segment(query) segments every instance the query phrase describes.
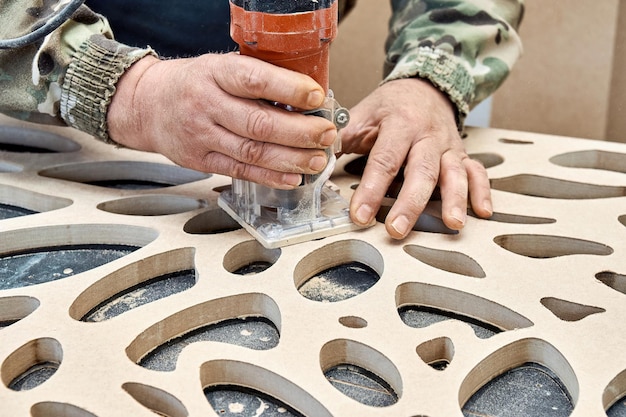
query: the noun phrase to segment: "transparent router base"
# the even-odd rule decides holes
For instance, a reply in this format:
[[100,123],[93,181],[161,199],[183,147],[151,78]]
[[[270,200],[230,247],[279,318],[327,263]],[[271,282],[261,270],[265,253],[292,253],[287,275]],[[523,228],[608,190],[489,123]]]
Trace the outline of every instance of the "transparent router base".
[[[321,191],[321,206],[320,213],[315,217],[308,219],[301,218],[292,220],[285,218],[279,219],[279,208],[256,205],[252,211],[238,205],[233,195],[233,189],[222,192],[217,203],[223,209],[262,244],[267,248],[276,248],[321,238],[362,228],[352,223],[349,217],[349,203],[329,186],[324,186]],[[262,188],[266,188],[255,184],[251,184]],[[276,190],[266,189],[275,192]]]

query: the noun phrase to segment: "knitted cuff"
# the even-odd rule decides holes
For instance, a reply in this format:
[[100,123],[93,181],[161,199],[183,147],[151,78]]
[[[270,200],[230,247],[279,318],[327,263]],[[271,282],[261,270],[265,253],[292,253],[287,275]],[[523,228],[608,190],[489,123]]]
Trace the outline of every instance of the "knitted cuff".
[[469,111],[469,106],[473,97],[475,86],[473,78],[462,62],[452,55],[442,50],[425,47],[420,47],[415,50],[403,55],[383,81],[383,83],[396,79],[417,77],[429,80],[433,85],[446,94],[457,109],[457,123],[459,131],[463,130],[464,121]]
[[157,55],[151,48],[143,49],[130,47],[108,39],[98,36],[85,41],[75,53],[65,75],[61,94],[60,107],[61,116],[68,125],[82,131],[90,134],[107,143],[115,143],[109,138],[107,126],[107,111],[112,97],[115,92],[117,82],[127,68],[140,59],[148,55]]

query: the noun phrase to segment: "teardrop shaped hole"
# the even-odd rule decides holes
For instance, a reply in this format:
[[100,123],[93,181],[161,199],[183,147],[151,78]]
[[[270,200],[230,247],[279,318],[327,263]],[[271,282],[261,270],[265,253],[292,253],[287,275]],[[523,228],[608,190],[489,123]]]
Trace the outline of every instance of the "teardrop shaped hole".
[[97,416],[81,408],[67,403],[53,402],[48,401],[34,404],[31,408],[31,417],[97,417]]
[[0,298],[0,329],[7,327],[21,320],[31,314],[39,307],[40,303],[38,299],[27,296],[14,296],[12,297],[8,297]]
[[626,294],[626,275],[617,273],[612,271],[604,271],[599,273],[595,276],[597,280],[616,291]]
[[103,202],[97,205],[97,209],[116,214],[136,216],[160,216],[176,214],[188,212],[206,207],[207,202],[203,200],[174,195],[145,195],[141,196],[136,196]]
[[270,249],[266,248],[256,240],[251,240],[239,244],[228,251],[224,257],[223,262],[223,267],[229,272],[238,275],[254,275],[262,272],[268,269],[277,262],[282,252],[280,248]]
[[460,252],[436,249],[418,245],[406,245],[403,249],[408,254],[414,258],[434,268],[453,273],[473,278],[485,278],[486,275],[479,263],[469,256]]
[[501,178],[495,178],[490,181],[492,188],[496,190],[534,197],[540,197],[553,199],[578,200],[612,198],[626,196],[626,187],[622,186],[615,186],[599,185],[565,180],[530,174],[520,174],[509,177]]
[[366,320],[360,317],[352,316],[344,316],[339,318],[339,323],[348,328],[359,329],[367,327],[368,324]]
[[211,209],[195,216],[185,223],[183,229],[185,233],[196,235],[219,234],[231,232],[242,228],[240,224],[230,216],[223,209]]
[[338,302],[354,297],[367,291],[379,281],[383,271],[383,258],[376,248],[365,242],[357,240],[345,240],[332,243],[316,250],[308,255],[299,262],[294,271],[294,283],[302,296],[313,301],[324,302]]
[[89,322],[102,322],[118,316],[139,307],[187,290],[193,287],[196,282],[196,275],[195,270],[185,270],[166,274],[159,276],[132,286],[99,304],[86,314],[80,321]]
[[[288,412],[297,417],[305,416],[312,417],[332,417],[329,411],[315,398],[311,394],[292,382],[278,374],[258,366],[238,360],[214,360],[200,365],[200,381],[207,398],[218,415],[223,415],[221,411],[230,411],[227,403],[232,398],[247,398],[243,396],[236,397],[239,393],[248,394],[252,393],[252,404],[257,404],[257,407],[252,409],[246,408],[246,413],[241,412],[237,413],[245,404],[236,399],[231,401],[237,408],[233,410],[232,416],[249,415],[262,415],[283,416],[283,413]],[[271,414],[264,411],[263,405],[260,401],[271,401],[276,405],[276,413]],[[227,396],[225,400],[219,401],[218,392],[223,391],[234,391],[234,397]]]
[[262,317],[247,317],[226,320],[199,328],[173,339],[158,347],[142,358],[138,364],[144,368],[156,371],[166,372],[175,370],[178,357],[184,348],[194,343],[210,341],[239,346],[254,350],[268,350],[277,346],[280,338],[278,329],[269,319]]
[[476,153],[468,155],[470,158],[479,162],[486,168],[491,168],[500,165],[504,162],[504,158],[498,154],[492,153]]
[[125,383],[121,386],[127,393],[143,406],[160,416],[167,417],[187,417],[188,413],[183,403],[171,394],[158,388],[143,384],[137,383]]
[[6,387],[14,391],[24,391],[32,389],[46,382],[58,369],[62,361],[63,353],[60,343],[54,339],[50,338],[40,338],[29,342],[20,347],[5,359],[0,369],[1,378]]
[[494,242],[503,248],[513,253],[531,258],[541,259],[583,254],[590,255],[607,256],[613,254],[613,249],[606,245],[596,242],[581,239],[559,236],[532,234],[514,234],[510,235],[501,235],[494,238]]
[[256,416],[261,415],[270,417],[274,416],[287,417],[305,417],[304,415],[288,405],[273,397],[260,391],[240,386],[232,385],[224,385],[220,386],[212,386],[204,389],[204,394],[210,405],[217,415],[226,417],[249,416]]
[[507,144],[518,145],[531,145],[535,143],[533,141],[517,139],[509,138],[500,138],[498,141],[501,143]]
[[402,394],[402,380],[399,372],[395,365],[384,355],[378,351],[362,343],[345,339],[338,339],[327,343],[322,348],[320,354],[320,366],[327,380],[339,391],[348,397],[366,405],[377,407],[387,407],[397,403]]
[[407,326],[414,328],[424,328],[434,324],[450,320],[458,321],[469,325],[479,339],[487,339],[503,331],[502,329],[479,320],[462,314],[429,307],[419,306],[406,306],[398,311],[401,319]]
[[423,361],[434,369],[440,371],[445,370],[452,361],[454,357],[455,350],[454,345],[451,339],[447,337],[441,337],[427,341],[419,345],[416,349],[417,354]]

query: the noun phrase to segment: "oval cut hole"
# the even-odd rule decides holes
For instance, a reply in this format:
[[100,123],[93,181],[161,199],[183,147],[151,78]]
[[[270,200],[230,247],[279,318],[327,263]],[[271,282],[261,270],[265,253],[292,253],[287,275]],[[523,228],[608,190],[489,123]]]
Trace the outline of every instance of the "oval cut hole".
[[560,166],[575,168],[585,168],[592,169],[613,171],[622,173],[626,173],[626,154],[596,150],[587,150],[568,153],[555,156],[550,158],[550,162]]
[[416,350],[417,354],[423,361],[434,369],[440,371],[445,370],[452,361],[454,356],[454,345],[451,339],[444,337],[430,340],[419,345]]
[[285,378],[273,372],[255,365],[240,361],[222,360],[217,360],[203,363],[200,370],[200,381],[207,399],[217,414],[221,416],[259,416],[332,417],[328,410],[316,399],[309,393]]
[[353,316],[345,316],[339,318],[339,323],[348,328],[351,328],[358,329],[367,327],[368,324],[366,320],[362,318]]
[[320,355],[320,362],[322,370],[327,380],[339,391],[345,395],[363,404],[375,407],[387,407],[397,403],[402,393],[402,383],[400,374],[394,364],[384,355],[368,346],[358,342],[344,339],[339,339],[330,342],[323,346]]
[[47,177],[116,189],[136,190],[153,189],[180,185],[209,178],[211,175],[173,165],[133,161],[103,161],[63,165],[42,170],[39,174]]
[[103,211],[118,214],[137,216],[156,216],[176,214],[195,210],[201,208],[206,207],[206,201],[182,196],[172,195],[145,195],[109,201],[98,204],[97,208]]
[[51,402],[41,402],[31,406],[31,417],[97,417],[97,416],[83,409],[67,403]]
[[214,209],[212,210],[206,211],[190,219],[184,226],[183,230],[187,233],[196,235],[215,234],[225,233],[241,229],[241,225],[230,216],[223,209]]
[[613,249],[606,245],[596,242],[573,238],[559,236],[526,234],[516,234],[514,235],[501,235],[494,238],[494,242],[503,248],[514,253],[531,258],[539,258],[539,259],[581,254],[592,255],[606,256],[613,253]]
[[500,165],[504,162],[504,158],[498,154],[490,153],[478,153],[474,154],[468,154],[471,159],[479,161],[485,168],[489,168],[494,167]]
[[180,352],[190,343],[207,341],[228,343],[259,350],[272,348],[278,344],[280,333],[281,316],[277,304],[268,296],[256,293],[226,297],[205,302],[178,312],[154,324],[138,335],[126,349],[126,353],[131,361],[150,369],[169,371],[174,369]]
[[305,417],[305,416],[284,403],[268,395],[256,390],[235,386],[213,386],[204,390],[205,397],[217,415],[225,417],[258,416],[279,417]]
[[41,338],[29,342],[19,348],[5,359],[0,369],[0,375],[4,384],[10,389],[16,391],[24,391],[32,389],[46,382],[57,370],[62,362],[63,352],[60,343],[54,339],[48,338]]
[[55,153],[74,152],[80,150],[80,145],[68,138],[46,131],[21,127],[5,126],[0,126],[0,151],[20,153]]
[[528,174],[521,174],[510,177],[491,179],[491,187],[494,189],[523,195],[555,199],[595,199],[619,197],[626,195],[626,187],[620,186],[607,186],[576,182]]
[[[530,225],[539,224],[551,224],[556,222],[556,219],[551,218],[530,216],[515,214],[498,212],[494,212],[490,218],[481,220],[493,221],[501,223],[518,224],[526,224]],[[478,216],[470,210],[468,214],[472,216],[477,218]]]
[[257,241],[251,240],[239,244],[228,251],[224,257],[223,264],[224,268],[229,272],[239,275],[253,275],[264,271],[270,268],[279,258],[282,252],[280,248],[270,249],[266,248]]
[[408,245],[404,247],[404,251],[416,259],[435,268],[465,276],[476,278],[484,278],[486,275],[481,266],[473,259],[467,255],[459,252],[435,249],[417,245]]
[[16,296],[14,297],[10,297],[0,298],[0,329],[7,327],[19,321],[32,313],[39,307],[40,303],[36,298],[24,296]]
[[[0,234],[0,240],[3,244],[3,253],[0,253],[0,260],[3,266],[0,270],[0,290],[25,287],[66,278],[95,268],[118,259],[131,253],[154,240],[157,236],[157,232],[151,229],[126,225],[104,224],[79,224],[21,229]],[[39,245],[32,248],[33,243]]]
[[424,328],[434,324],[450,320],[461,322],[470,326],[473,330],[476,336],[481,339],[487,339],[503,331],[500,328],[462,314],[457,313],[434,308],[419,306],[406,306],[398,311],[401,319],[407,326],[414,328]]
[[626,371],[621,371],[607,386],[604,390],[602,397],[602,402],[604,407],[607,411],[606,413],[607,417],[622,417],[626,416]]
[[314,301],[327,302],[336,302],[348,299],[358,295],[370,289],[381,277],[383,270],[383,259],[379,252],[371,245],[362,241],[354,240],[347,240],[333,243],[323,247],[311,253],[299,262],[294,271],[294,282],[298,290],[304,297]]
[[72,200],[38,193],[20,188],[0,184],[0,219],[12,218],[60,209],[68,206],[72,204]]
[[183,403],[171,394],[167,392],[157,388],[143,384],[135,383],[125,383],[122,387],[126,392],[142,405],[160,416],[169,417],[187,417],[188,413]]

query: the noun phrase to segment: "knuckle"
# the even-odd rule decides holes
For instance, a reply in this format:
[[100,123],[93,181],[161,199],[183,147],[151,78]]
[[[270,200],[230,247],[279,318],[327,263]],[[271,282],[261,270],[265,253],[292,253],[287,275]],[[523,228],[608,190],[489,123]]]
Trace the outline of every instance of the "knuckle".
[[259,108],[249,113],[247,117],[246,130],[252,138],[266,140],[273,134],[274,126],[273,120],[269,113],[264,108]]
[[267,77],[263,75],[261,70],[258,66],[248,67],[245,77],[240,78],[244,88],[248,91],[261,97],[262,97],[268,86],[268,82]]
[[246,164],[250,164],[257,165],[263,156],[265,147],[266,144],[252,140],[246,140],[243,144],[240,149],[241,161]]
[[374,153],[369,156],[367,164],[378,174],[382,174],[384,176],[392,178],[396,176],[399,170],[401,164],[396,160],[396,156],[394,150],[381,150],[381,151]]

